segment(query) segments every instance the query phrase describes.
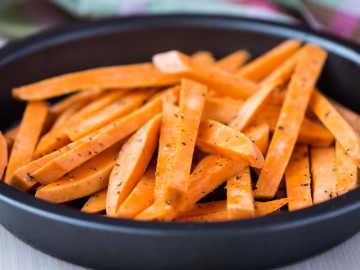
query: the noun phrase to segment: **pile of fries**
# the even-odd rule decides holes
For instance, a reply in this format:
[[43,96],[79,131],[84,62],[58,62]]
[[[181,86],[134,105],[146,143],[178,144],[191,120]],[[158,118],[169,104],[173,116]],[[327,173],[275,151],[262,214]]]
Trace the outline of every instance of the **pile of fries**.
[[[249,218],[284,211],[292,211],[318,204],[357,188],[360,163],[360,119],[358,115],[328,99],[315,87],[328,54],[321,48],[295,40],[288,40],[251,61],[249,53],[243,49],[216,61],[210,52],[201,51],[189,56],[175,50],[155,55],[150,63],[98,68],[64,75],[13,89],[13,97],[28,102],[20,125],[0,136],[0,175],[6,183],[20,190],[34,194],[38,198],[55,203],[66,203],[82,198],[87,199],[81,210],[88,213],[105,214],[110,217],[143,220],[210,222]],[[222,200],[202,202],[204,197],[226,184],[226,197]],[[46,100],[72,93],[57,103],[51,106]]]

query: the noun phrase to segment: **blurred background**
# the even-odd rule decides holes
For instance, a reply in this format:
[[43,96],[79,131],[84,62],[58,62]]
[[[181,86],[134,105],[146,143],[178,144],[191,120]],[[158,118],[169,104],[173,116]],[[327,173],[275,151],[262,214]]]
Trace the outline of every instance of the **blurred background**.
[[215,14],[237,16],[243,16],[306,26],[321,31],[325,31],[360,43],[360,0],[0,0],[0,46],[11,40],[20,38],[48,28],[76,22],[82,20],[95,20],[100,18],[139,15],[186,13]]

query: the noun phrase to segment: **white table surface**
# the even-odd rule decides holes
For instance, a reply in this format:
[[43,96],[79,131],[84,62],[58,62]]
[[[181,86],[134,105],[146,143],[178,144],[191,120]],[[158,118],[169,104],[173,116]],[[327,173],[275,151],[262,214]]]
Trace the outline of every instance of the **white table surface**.
[[[82,270],[87,269],[85,268],[73,265],[44,254],[25,244],[13,236],[0,225],[0,269],[3,270]],[[360,269],[360,233],[354,236],[354,237],[340,245],[322,254],[299,263],[277,269],[280,270],[347,270],[351,270]]]

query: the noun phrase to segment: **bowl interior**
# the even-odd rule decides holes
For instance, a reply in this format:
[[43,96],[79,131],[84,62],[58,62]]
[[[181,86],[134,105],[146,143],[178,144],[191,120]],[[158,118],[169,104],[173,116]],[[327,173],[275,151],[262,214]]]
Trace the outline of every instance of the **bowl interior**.
[[6,130],[20,119],[25,103],[14,100],[11,96],[11,88],[34,82],[57,75],[90,68],[148,61],[156,53],[175,49],[188,53],[192,53],[198,50],[208,50],[214,53],[216,57],[221,57],[239,49],[246,49],[255,57],[275,46],[287,38],[294,38],[317,44],[329,51],[329,56],[319,82],[320,89],[328,95],[343,104],[360,113],[360,107],[358,103],[360,96],[360,81],[356,76],[360,71],[360,59],[359,48],[354,45],[335,38],[309,31],[305,31],[276,24],[270,24],[259,21],[241,20],[201,16],[188,16],[160,17],[136,19],[132,18],[121,21],[111,20],[95,23],[91,25],[76,25],[71,28],[67,27],[38,35],[15,43],[0,51],[0,74],[2,90],[0,94],[0,130]]

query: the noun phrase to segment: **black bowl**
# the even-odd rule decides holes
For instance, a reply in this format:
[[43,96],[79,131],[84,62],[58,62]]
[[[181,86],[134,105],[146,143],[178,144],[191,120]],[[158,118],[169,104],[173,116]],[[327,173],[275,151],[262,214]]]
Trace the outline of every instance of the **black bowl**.
[[[106,269],[187,269],[191,267],[201,269],[234,268],[256,269],[282,265],[309,257],[336,245],[355,234],[360,228],[360,189],[319,205],[295,212],[246,220],[208,224],[173,224],[112,219],[84,214],[75,210],[40,201],[27,194],[18,191],[0,182],[0,222],[5,228],[28,244],[44,252],[61,259],[88,267]],[[295,38],[317,44],[329,51],[329,57],[319,83],[322,90],[333,98],[360,113],[360,86],[360,47],[340,39],[327,35],[274,23],[231,17],[207,16],[187,16],[162,16],[119,19],[80,24],[50,31],[10,44],[0,51],[0,79],[1,83],[0,102],[0,129],[5,130],[20,118],[23,105],[11,98],[11,88],[60,74],[100,66],[148,61],[154,53],[175,49],[190,53],[200,49],[208,49],[220,57],[240,48],[245,48],[256,56],[288,38]]]

